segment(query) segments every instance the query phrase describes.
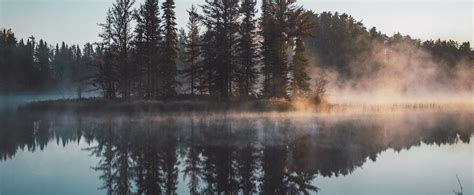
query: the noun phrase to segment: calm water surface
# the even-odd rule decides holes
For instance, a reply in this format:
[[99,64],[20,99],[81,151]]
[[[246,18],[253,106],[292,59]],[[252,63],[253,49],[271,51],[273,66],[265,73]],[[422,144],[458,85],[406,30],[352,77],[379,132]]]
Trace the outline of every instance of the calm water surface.
[[227,194],[361,194],[453,194],[453,190],[460,191],[456,175],[460,178],[465,194],[474,194],[474,145],[472,141],[474,130],[474,113],[422,113],[316,116],[289,114],[220,114],[210,115],[182,114],[177,116],[139,115],[88,115],[41,113],[18,113],[9,111],[1,113],[0,124],[0,194],[146,194],[174,193]]

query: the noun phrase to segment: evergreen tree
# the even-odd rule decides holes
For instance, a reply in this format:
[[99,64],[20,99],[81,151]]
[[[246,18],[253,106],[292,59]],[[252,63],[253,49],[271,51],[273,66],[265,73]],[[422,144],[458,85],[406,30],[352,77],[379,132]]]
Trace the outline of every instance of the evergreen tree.
[[24,64],[24,70],[28,71],[25,76],[25,81],[26,79],[25,85],[31,87],[27,87],[35,90],[38,89],[38,84],[37,75],[38,75],[35,63],[35,50],[36,44],[35,37],[32,36],[27,39],[26,44],[24,48],[24,54],[22,62],[20,62],[20,64]]
[[201,46],[202,66],[201,64],[202,70],[199,71],[202,76],[202,80],[199,85],[201,93],[206,93],[211,96],[216,96],[217,92],[216,87],[216,73],[218,48],[215,47],[216,43],[215,34],[216,36],[216,30],[214,30],[215,23],[213,18],[217,18],[217,14],[215,12],[207,11],[211,8],[205,8],[210,6],[206,5],[202,6],[204,14],[200,18],[202,22],[206,29],[202,37]]
[[[16,70],[21,64],[18,64],[22,56],[19,54],[22,54],[21,50],[24,46],[23,39],[18,44],[14,33],[10,29],[4,29],[0,37],[0,92],[4,92],[8,93],[11,88],[15,88],[20,89],[24,87],[17,81],[24,81],[23,74],[19,74]],[[15,77],[20,80],[15,81]]]
[[72,47],[73,52],[74,54],[72,66],[73,84],[75,91],[76,89],[76,94],[79,99],[83,98],[82,97],[83,86],[82,86],[85,75],[85,68],[83,62],[81,49],[80,49],[79,45],[77,45]]
[[[354,18],[346,14],[324,12],[318,15],[314,14],[311,16],[311,20],[314,24],[313,30],[311,30],[312,36],[305,39],[308,52],[318,56],[322,68],[330,68],[338,72],[343,79],[349,79],[354,77],[351,73],[349,65],[353,59],[365,55],[363,54],[371,51],[366,47],[371,45],[368,41],[372,39],[368,37],[367,31],[361,22],[356,21]],[[378,36],[374,30],[372,31],[374,38]]]
[[81,86],[85,88],[91,86],[93,83],[92,78],[93,80],[93,75],[95,74],[95,70],[93,68],[95,64],[96,56],[93,45],[91,43],[87,43],[83,46],[82,61],[81,82]]
[[305,50],[304,41],[300,38],[296,39],[294,55],[293,57],[292,72],[293,79],[292,80],[292,85],[291,87],[293,92],[292,95],[295,96],[305,96],[310,90],[310,86],[309,82],[311,79],[308,74],[308,68],[309,64],[307,59],[305,56]]
[[45,71],[48,69],[50,61],[49,56],[49,49],[47,45],[47,43],[40,39],[37,46],[36,45],[35,56],[37,67],[40,71]]
[[131,94],[131,87],[132,77],[131,73],[132,67],[130,63],[130,58],[129,54],[131,49],[130,43],[133,36],[131,31],[132,13],[132,6],[135,1],[133,0],[116,0],[112,7],[111,16],[112,20],[111,27],[112,32],[111,34],[112,43],[111,48],[117,59],[116,63],[117,70],[118,86],[120,90],[121,97],[125,99],[129,98]]
[[46,87],[50,82],[50,53],[49,48],[47,45],[47,43],[40,39],[37,46],[36,45],[34,56],[36,64],[35,69],[36,73],[34,79],[37,86],[38,87],[42,89]]
[[138,59],[136,61],[139,65],[140,79],[143,83],[144,87],[144,94],[145,98],[156,98],[158,91],[158,68],[160,60],[160,44],[162,40],[161,33],[161,26],[160,28],[161,21],[159,15],[159,7],[158,0],[146,0],[144,4],[140,8],[136,15],[137,25],[135,32],[136,34],[136,39],[135,43],[136,47],[136,55]]
[[227,98],[231,96],[233,87],[232,86],[236,72],[237,62],[237,33],[239,29],[238,19],[240,15],[239,10],[239,0],[218,1],[206,0],[206,4],[202,7],[204,12],[203,21],[207,29],[204,40],[207,42],[205,47],[211,47],[202,50],[206,53],[205,57],[208,64],[207,67],[215,71],[215,76],[212,81],[209,81],[211,86],[215,86],[218,97]]
[[299,9],[294,10],[290,16],[290,25],[295,27],[289,33],[290,37],[294,37],[294,52],[292,64],[292,74],[291,87],[293,96],[303,96],[307,95],[311,88],[309,82],[311,78],[308,74],[309,63],[306,57],[306,50],[304,41],[307,36],[309,36],[314,25],[310,20],[311,12],[307,11],[300,7]]
[[162,5],[163,13],[163,31],[162,58],[162,63],[159,70],[160,85],[159,88],[159,98],[168,98],[176,95],[176,89],[177,83],[176,79],[177,73],[176,60],[178,56],[177,50],[178,45],[178,41],[176,25],[176,19],[174,10],[175,6],[174,0],[165,0]]
[[52,62],[53,75],[59,89],[64,90],[71,89],[74,82],[72,77],[77,75],[74,75],[74,70],[72,70],[76,67],[72,64],[76,61],[73,60],[73,54],[70,48],[63,42],[62,43],[60,48],[57,44],[55,50]]
[[[83,56],[78,46],[74,46],[70,48],[63,42],[60,48],[58,43],[54,48],[49,46],[47,42],[41,39],[36,43],[34,37],[27,38],[26,45],[23,40],[17,42],[13,32],[10,30],[4,30],[0,35],[0,93],[9,92],[34,91],[63,89],[71,91],[75,86],[71,85],[73,81],[84,76],[84,69],[82,60]],[[75,66],[79,64],[82,66]]]
[[101,87],[105,98],[110,99],[115,98],[117,94],[116,95],[117,82],[118,78],[117,78],[115,58],[116,54],[115,55],[114,51],[117,47],[113,45],[114,34],[113,27],[113,14],[112,9],[109,9],[107,13],[106,19],[105,23],[99,25],[102,27],[103,31],[99,36],[102,38],[102,42],[97,45],[96,53],[99,60],[95,64],[97,71],[94,81]]
[[273,51],[275,47],[273,46],[275,42],[274,40],[275,36],[274,33],[275,31],[271,29],[275,24],[274,18],[272,12],[272,6],[271,1],[263,0],[262,5],[262,15],[260,21],[260,34],[263,39],[261,42],[262,48],[261,55],[262,53],[263,60],[262,58],[263,66],[261,70],[263,74],[263,95],[270,98],[271,94],[272,85],[271,84],[272,76],[271,66],[274,62],[274,58],[272,56],[274,52]]
[[187,85],[186,79],[186,75],[182,73],[184,73],[186,69],[185,64],[186,56],[185,58],[186,46],[186,34],[185,29],[181,28],[179,31],[178,40],[178,57],[176,61],[177,70],[178,74],[176,79],[179,85],[179,86],[176,90],[178,94],[182,94],[186,92],[186,83]]
[[288,26],[288,16],[294,0],[264,0],[262,6],[262,28],[261,32],[263,37],[262,50],[263,59],[264,64],[263,68],[264,76],[264,87],[263,92],[265,97],[287,97],[288,77],[287,75],[288,71],[288,34],[287,30],[291,27]]
[[36,42],[35,43],[35,38],[32,36],[27,39],[26,44],[23,44],[21,59],[19,63],[20,67],[18,70],[21,71],[23,70],[25,72],[24,77],[23,85],[25,89],[31,89],[33,90],[38,89],[38,83],[36,79],[37,77],[37,73],[35,68],[34,53]]
[[92,68],[94,64],[95,56],[94,48],[92,44],[90,43],[86,43],[83,47],[83,55],[82,60],[85,67],[85,74],[86,78],[83,79],[89,80],[92,76],[93,72]]
[[59,44],[56,44],[55,48],[52,53],[53,53],[52,56],[51,64],[52,68],[52,76],[56,84],[57,83],[58,83],[61,77],[59,69],[59,61],[58,63],[59,57],[59,53],[60,49],[59,48]]
[[106,98],[112,98],[116,96],[116,89],[117,87],[122,98],[126,99],[130,98],[133,76],[133,68],[130,62],[131,41],[133,37],[131,30],[131,22],[133,18],[132,6],[135,1],[133,0],[116,0],[111,9],[108,11],[105,24],[101,24],[103,31],[100,35],[103,41],[104,60],[100,63],[99,63],[97,79],[106,89],[104,94]]
[[237,81],[239,93],[240,96],[248,96],[252,95],[255,83],[257,79],[257,70],[256,66],[258,62],[258,55],[257,50],[258,45],[256,42],[256,19],[254,18],[257,11],[256,8],[256,0],[243,0],[241,7],[241,12],[243,16],[242,22],[240,26],[240,30],[239,49],[238,53],[240,62],[238,72]]
[[118,59],[119,87],[121,91],[122,98],[128,99],[130,97],[132,77],[131,72],[131,66],[129,57],[130,47],[130,42],[133,36],[131,32],[132,10],[131,8],[135,1],[133,0],[116,0],[116,2],[113,6],[112,10],[114,21],[112,26],[115,33],[112,34],[115,45],[117,49]]
[[193,98],[195,94],[197,89],[196,88],[197,84],[199,84],[198,79],[198,73],[200,64],[200,54],[201,54],[199,46],[199,16],[196,9],[194,5],[190,8],[192,9],[188,10],[189,16],[189,21],[187,25],[188,29],[188,34],[186,38],[186,47],[185,54],[186,72],[188,78],[189,76],[190,88],[190,93]]
[[294,73],[297,77],[304,76],[300,78],[295,78],[300,81],[293,83],[300,84],[305,90],[307,84],[308,78],[303,67],[307,66],[303,55],[304,49],[302,40],[310,29],[307,22],[309,17],[307,13],[301,8],[295,6],[296,0],[264,0],[262,5],[261,32],[263,39],[262,46],[263,66],[262,70],[264,74],[263,95],[266,97],[274,97],[283,98],[287,97],[288,88],[291,84],[289,74],[291,71],[288,58],[290,51],[292,45],[296,45],[294,40],[299,40],[297,57],[292,64],[304,62],[296,66],[299,72]]

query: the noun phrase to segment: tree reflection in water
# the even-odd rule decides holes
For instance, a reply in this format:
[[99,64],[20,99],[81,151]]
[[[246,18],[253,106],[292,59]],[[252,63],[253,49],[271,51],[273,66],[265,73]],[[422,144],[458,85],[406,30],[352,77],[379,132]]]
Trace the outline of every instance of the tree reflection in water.
[[[439,145],[461,143],[469,143],[474,127],[472,114],[448,114],[411,115],[350,117],[241,117],[219,117],[215,118],[190,116],[149,118],[143,119],[114,116],[91,117],[76,115],[51,116],[47,115],[5,116],[2,121],[3,126],[0,130],[0,156],[3,161],[13,158],[17,150],[24,149],[31,151],[42,150],[52,141],[64,145],[84,139],[90,146],[87,150],[92,155],[99,157],[100,161],[93,169],[101,173],[102,187],[110,194],[176,194],[178,182],[185,182],[190,194],[213,194],[217,193],[230,194],[308,194],[320,190],[314,185],[316,177],[329,177],[349,174],[369,160],[375,161],[381,152],[391,148],[398,151],[425,143]],[[184,176],[184,181],[179,180],[180,173]]]

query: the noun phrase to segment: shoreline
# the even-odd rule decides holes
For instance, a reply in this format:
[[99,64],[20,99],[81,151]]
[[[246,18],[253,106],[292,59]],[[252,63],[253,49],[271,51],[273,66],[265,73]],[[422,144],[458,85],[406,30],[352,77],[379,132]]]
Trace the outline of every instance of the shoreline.
[[208,100],[169,100],[165,101],[157,100],[111,100],[100,98],[93,98],[89,99],[65,99],[57,100],[35,101],[17,106],[19,111],[48,111],[71,112],[83,113],[94,112],[123,112],[127,113],[148,112],[152,113],[195,112],[221,112],[230,111],[253,112],[285,112],[294,110],[291,101],[254,99],[252,100],[232,100],[228,101]]
[[441,102],[434,102],[418,103],[418,102],[374,104],[352,103],[327,103],[317,104],[304,100],[268,99],[258,99],[236,100],[222,101],[210,99],[201,99],[197,100],[185,99],[177,99],[164,101],[156,100],[112,100],[100,98],[90,98],[88,99],[67,99],[38,101],[22,104],[17,107],[17,111],[36,112],[43,112],[47,111],[81,113],[176,113],[187,112],[200,113],[239,112],[252,112],[256,113],[269,112],[301,112],[322,114],[351,113],[390,113],[420,111],[441,112],[464,111],[474,112],[474,103],[464,102],[453,102],[449,103]]

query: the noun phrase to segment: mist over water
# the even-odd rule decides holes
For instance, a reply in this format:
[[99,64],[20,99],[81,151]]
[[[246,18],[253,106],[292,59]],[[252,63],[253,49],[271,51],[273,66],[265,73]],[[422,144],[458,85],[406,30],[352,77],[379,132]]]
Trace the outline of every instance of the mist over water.
[[422,41],[397,33],[390,37],[374,28],[367,29],[362,22],[345,13],[313,12],[292,1],[205,1],[190,9],[188,29],[176,30],[174,1],[155,1],[137,2],[117,0],[108,11],[99,36],[104,40],[95,44],[50,46],[46,41],[32,37],[23,40],[15,37],[16,29],[3,30],[0,36],[0,95],[0,111],[0,194],[228,194],[353,194],[357,195],[402,194],[474,194],[474,53],[469,42],[441,41]]
[[[448,63],[442,60],[438,60],[429,52],[418,44],[413,41],[407,40],[403,40],[388,44],[378,40],[372,40],[368,46],[370,52],[356,56],[349,62],[348,71],[351,75],[349,79],[334,69],[321,66],[317,55],[311,58],[312,66],[312,77],[317,78],[323,76],[329,81],[328,90],[328,95],[330,103],[350,103],[373,104],[434,103],[444,104],[448,103],[467,104],[474,104],[474,64],[467,59],[461,59],[454,65],[448,65]],[[360,37],[360,39],[368,39],[365,37]]]
[[[51,183],[49,177],[62,178],[60,190],[64,192],[85,192],[94,194],[93,189],[103,186],[97,195],[123,188],[132,192],[174,189],[180,194],[186,194],[193,190],[212,193],[242,193],[250,190],[263,193],[305,192],[326,194],[343,193],[364,194],[416,194],[448,194],[457,189],[456,174],[461,177],[465,193],[472,193],[472,140],[474,133],[473,112],[427,112],[318,115],[303,113],[217,113],[208,115],[184,113],[173,115],[164,115],[147,113],[137,114],[65,114],[44,112],[3,116],[0,120],[4,127],[0,131],[0,169],[3,184],[0,191],[7,194],[21,192],[32,195],[39,188],[29,175],[17,170],[44,169],[48,172],[37,171],[49,193],[55,193],[55,182]],[[84,160],[68,161],[71,170],[53,169],[69,157]],[[77,182],[84,179],[91,182],[81,183],[82,189],[73,188],[69,182]],[[378,184],[371,183],[374,178],[399,178],[397,179],[377,179]],[[21,191],[23,185],[28,185],[31,191]],[[24,161],[25,156],[29,156],[30,161]],[[346,182],[357,184],[351,187]],[[72,170],[83,170],[79,174]],[[424,174],[421,180],[418,174]],[[393,165],[397,162],[404,165]]]

